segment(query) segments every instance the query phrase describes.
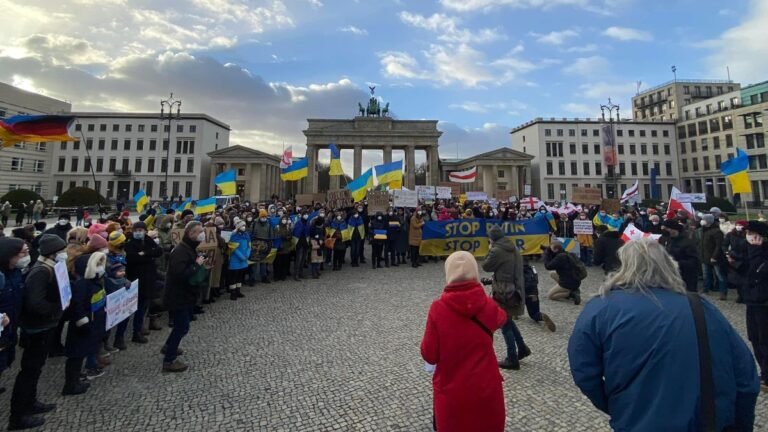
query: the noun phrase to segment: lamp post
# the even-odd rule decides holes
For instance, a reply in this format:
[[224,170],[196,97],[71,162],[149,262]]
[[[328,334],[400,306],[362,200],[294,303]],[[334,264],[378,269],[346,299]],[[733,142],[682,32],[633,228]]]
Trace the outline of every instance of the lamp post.
[[[171,142],[171,123],[174,118],[180,119],[180,110],[182,101],[173,97],[173,93],[170,93],[170,97],[167,99],[161,99],[160,103],[161,107],[160,121],[167,119],[168,123],[168,130],[166,152],[166,163],[164,188],[162,188],[161,192],[164,202],[167,202],[169,197],[168,192],[169,183],[168,178],[168,173],[170,169],[170,157],[169,157]],[[176,108],[176,114],[173,113],[174,108]],[[165,110],[167,106],[167,115]]]
[[617,162],[615,159],[616,152],[615,147],[616,145],[613,118],[613,111],[616,110],[616,123],[620,122],[620,106],[612,103],[610,98],[608,98],[608,105],[600,105],[602,116],[602,121],[606,122],[606,110],[608,113],[608,119],[610,127],[610,143],[613,148],[611,150],[613,153],[611,160],[613,164],[607,164],[608,173],[608,177],[613,186],[613,191],[614,197],[618,197],[618,177],[615,169]]

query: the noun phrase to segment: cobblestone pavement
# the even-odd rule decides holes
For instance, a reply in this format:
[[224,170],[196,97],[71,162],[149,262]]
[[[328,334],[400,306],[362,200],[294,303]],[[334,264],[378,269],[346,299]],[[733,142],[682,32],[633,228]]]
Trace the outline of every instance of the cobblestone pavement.
[[[410,266],[377,270],[345,267],[341,272],[326,272],[320,281],[289,282],[245,288],[246,298],[236,302],[219,301],[196,321],[182,344],[190,369],[184,374],[162,374],[159,349],[169,331],[153,332],[148,345],[129,344],[128,351],[113,355],[114,362],[105,376],[94,381],[87,395],[61,398],[64,360],[50,359],[41,380],[39,399],[59,404],[56,412],[47,415],[46,431],[110,431],[114,430],[171,431],[431,431],[431,384],[418,351],[429,304],[441,291],[444,278],[441,261],[413,270]],[[567,339],[581,307],[570,303],[542,300],[542,310],[551,315],[559,327],[553,335],[526,317],[518,322],[532,353],[519,371],[504,371],[508,431],[608,431],[607,417],[593,408],[571,381],[566,354]],[[714,300],[744,336],[744,306]],[[756,430],[768,429],[768,404],[764,395],[759,398]],[[585,291],[593,292],[602,279],[602,273],[591,268]],[[504,341],[499,334],[495,337],[496,355],[503,355]],[[0,397],[1,410],[7,413],[10,389]],[[552,282],[541,276],[540,290],[545,294]],[[0,380],[8,388],[14,373],[6,373]]]

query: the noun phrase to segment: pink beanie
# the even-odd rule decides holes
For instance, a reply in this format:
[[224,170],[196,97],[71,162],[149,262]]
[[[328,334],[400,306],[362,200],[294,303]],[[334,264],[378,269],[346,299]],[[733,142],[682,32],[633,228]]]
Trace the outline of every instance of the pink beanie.
[[87,246],[92,250],[97,251],[108,248],[107,241],[100,235],[96,234],[96,235],[91,236]]
[[473,255],[465,251],[461,251],[452,253],[447,259],[445,265],[446,283],[450,284],[454,282],[469,281],[479,281],[479,272],[477,262]]
[[94,237],[95,234],[99,234],[106,231],[107,226],[103,224],[95,223],[89,227],[88,232],[88,237],[90,238]]

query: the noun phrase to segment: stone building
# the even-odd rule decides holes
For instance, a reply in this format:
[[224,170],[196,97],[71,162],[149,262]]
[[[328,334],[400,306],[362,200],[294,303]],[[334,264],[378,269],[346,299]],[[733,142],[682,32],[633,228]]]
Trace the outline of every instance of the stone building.
[[303,192],[303,182],[281,182],[280,177],[280,171],[279,167],[280,157],[257,150],[239,145],[235,145],[208,153],[211,161],[209,174],[210,182],[208,186],[213,195],[215,190],[214,179],[217,174],[232,169],[236,169],[237,194],[244,200],[255,202],[269,199],[273,195],[287,196]]
[[474,183],[459,183],[461,192],[483,191],[490,197],[498,197],[498,191],[509,191],[512,196],[520,197],[524,195],[526,185],[531,185],[531,162],[535,156],[508,148],[501,148],[463,159],[441,159],[440,165],[441,171],[441,183],[449,182],[449,172],[464,171],[477,166],[477,177]]

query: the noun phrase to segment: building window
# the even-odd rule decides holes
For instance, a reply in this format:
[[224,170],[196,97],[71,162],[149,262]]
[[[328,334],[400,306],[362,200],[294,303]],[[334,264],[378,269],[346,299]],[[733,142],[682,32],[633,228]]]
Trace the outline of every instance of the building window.
[[56,196],[61,196],[63,192],[63,181],[57,181],[56,184]]
[[696,140],[691,140],[690,143],[690,151],[695,154],[697,151],[697,149]]
[[576,161],[572,161],[570,165],[570,167],[571,175],[575,176],[578,175],[577,168],[577,163]]
[[616,132],[618,137],[623,137],[623,130],[618,128]]
[[145,132],[145,125],[141,124],[139,124],[138,127],[138,132]]
[[670,144],[664,144],[664,154],[666,155],[670,155],[671,153],[671,148]]
[[575,155],[576,153],[576,145],[575,143],[571,143],[569,146],[570,153],[571,155]]
[[720,148],[720,138],[719,136],[715,136],[711,139],[713,139],[713,149],[715,150],[719,150]]
[[639,131],[640,137],[644,137],[646,136],[646,132],[645,130],[641,130]]
[[23,159],[21,158],[12,158],[11,163],[11,170],[14,171],[22,171],[23,169]]
[[702,161],[703,159],[703,167],[704,171],[706,171],[710,170],[710,166],[709,157],[707,156],[703,156]]
[[600,136],[600,132],[599,129],[593,129],[593,137],[598,137]]
[[623,155],[624,153],[624,146],[623,144],[619,144],[618,147],[618,154]]
[[118,140],[116,139],[112,139],[111,142],[111,150],[115,151],[118,150]]
[[545,143],[546,147],[546,156],[548,157],[552,157],[552,152],[551,150],[552,144],[551,142],[547,142]]
[[66,159],[65,157],[60,157],[58,160],[58,172],[63,172],[65,171]]
[[109,161],[109,172],[113,172],[112,173],[116,171],[116,158],[112,157]]
[[586,129],[581,129],[581,136],[583,137],[587,137],[588,135],[588,130]]
[[548,176],[552,176],[553,174],[553,164],[551,161],[547,161],[546,164],[546,173]]
[[552,136],[551,131],[551,129],[545,129],[545,136],[547,137]]
[[155,169],[155,159],[153,158],[149,158],[148,161],[148,173],[154,173]]
[[620,162],[619,165],[619,174],[621,175],[625,175],[626,173],[626,167],[625,162]]
[[91,132],[95,131],[95,125],[93,124],[89,124],[87,125],[87,129],[90,133]]
[[172,184],[172,196],[178,196],[179,194],[179,182],[177,181],[173,181]]
[[119,132],[120,129],[119,124],[113,124],[112,131],[115,132]]
[[669,130],[663,130],[662,132],[662,136],[665,137],[669,137]]
[[686,159],[682,159],[682,166],[683,172],[688,172],[688,160]]
[[167,172],[168,164],[168,162],[166,158],[162,158],[161,161],[161,171],[159,172],[163,173]]
[[666,162],[665,164],[665,168],[666,176],[672,176],[672,163],[670,162]]
[[598,176],[602,175],[602,166],[601,162],[595,162],[595,175],[599,175]]
[[732,136],[731,134],[727,134],[725,135],[726,143],[726,147],[728,148],[732,148],[733,146],[733,141]]
[[196,133],[196,125],[190,125],[189,128],[189,132],[192,133]]
[[47,143],[43,142],[36,144],[36,150],[39,152],[45,152],[47,149]]
[[147,181],[145,187],[145,191],[147,195],[151,197],[153,194],[153,182],[151,181]]
[[600,144],[594,144],[594,153],[595,155],[599,155],[600,153]]
[[182,151],[182,141],[180,140],[178,140],[176,144],[177,144],[176,149],[176,154],[183,154]]
[[628,133],[629,137],[634,137],[635,135],[635,131],[630,129],[629,131],[628,129]]
[[582,154],[587,155],[589,150],[588,149],[588,144],[582,144]]
[[177,133],[183,133],[184,129],[183,125],[181,124],[177,124]]
[[504,178],[504,170],[498,170],[497,172],[497,176],[500,178]]
[[151,125],[150,129],[152,133],[157,132],[158,132],[158,125]]
[[631,144],[629,145],[630,155],[635,155],[636,153],[636,146],[635,144]]
[[636,176],[637,174],[637,163],[635,162],[631,162],[630,166],[631,170],[631,175]]
[[558,164],[558,171],[560,176],[562,176],[566,175],[565,164],[565,162],[563,161],[559,161]]
[[647,146],[646,144],[642,144],[640,145],[641,155],[647,155]]
[[167,139],[163,139],[162,147],[162,151],[166,151],[166,153],[169,149],[169,142]]
[[706,119],[705,121],[699,121],[698,124],[698,131],[699,135],[706,135],[708,132],[708,127]]
[[156,148],[157,140],[153,139],[152,138],[149,142],[149,151],[156,151]]
[[71,172],[76,172],[78,171],[79,161],[77,157],[72,157],[71,160]]
[[100,132],[106,132],[107,130],[107,125],[105,124],[100,124]]
[[554,184],[547,184],[547,190],[548,198],[549,200],[553,200],[555,199],[554,192]]
[[645,176],[649,175],[649,174],[648,170],[649,166],[648,162],[642,162],[642,175]]
[[80,142],[78,141],[74,141],[73,144],[73,150],[79,150],[80,148]]
[[657,137],[658,134],[656,130],[652,130],[651,133],[651,137]]
[[692,160],[692,168],[694,172],[697,172],[699,169],[698,162],[698,158],[694,157]]
[[144,149],[144,140],[140,139],[138,139],[136,143],[137,144],[136,149],[138,151],[143,151]]
[[168,125],[164,125],[164,126],[163,130],[165,134],[166,133],[170,132],[170,126]]
[[677,131],[678,129],[678,138],[681,139],[685,139],[686,137],[686,130],[685,126],[678,126]]
[[124,142],[124,150],[126,151],[130,151],[131,149],[131,140],[129,139],[125,139]]
[[659,145],[657,144],[652,144],[652,154],[654,155],[658,155],[659,153]]
[[174,173],[180,173],[181,171],[181,158],[175,158],[174,163]]
[[105,139],[99,139],[98,142],[98,150],[104,150],[105,148]]
[[122,161],[122,166],[121,168],[123,172],[125,172],[129,171],[129,167],[130,159],[128,158],[123,158]]
[[91,168],[91,162],[90,157],[86,157],[84,160],[84,172],[90,172]]
[[193,183],[191,181],[187,181],[185,184],[185,195],[186,197],[190,197],[192,194],[192,187]]
[[732,115],[727,115],[723,117],[722,118],[722,129],[725,130],[729,130],[733,129]]
[[141,158],[137,158],[136,160],[135,158],[135,166],[134,170],[136,173],[140,173],[142,170],[142,160]]
[[70,181],[69,184],[69,189],[67,190],[75,188],[77,186],[76,181]]
[[106,198],[111,199],[113,195],[114,187],[114,181],[107,181],[107,185]]
[[103,158],[97,158],[96,171],[96,172],[100,173],[103,172],[103,168],[104,162]]
[[188,158],[187,161],[187,173],[193,173],[194,171],[194,158]]
[[589,176],[590,174],[590,166],[589,162],[585,162],[587,161],[583,162],[583,175],[585,176]]
[[720,169],[722,161],[722,156],[720,155],[715,155],[715,167],[718,171]]

